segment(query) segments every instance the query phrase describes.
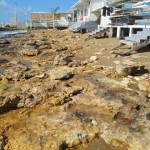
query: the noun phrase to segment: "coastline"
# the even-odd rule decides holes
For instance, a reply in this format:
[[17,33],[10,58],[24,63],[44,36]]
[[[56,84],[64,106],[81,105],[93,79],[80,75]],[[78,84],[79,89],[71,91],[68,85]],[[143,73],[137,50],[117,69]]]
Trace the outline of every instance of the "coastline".
[[0,38],[6,38],[12,36],[16,36],[20,34],[24,34],[27,33],[27,30],[7,30],[3,31],[0,31]]
[[[150,67],[149,58],[150,54],[147,47],[144,52],[138,53],[134,53],[128,56],[119,56],[118,53],[123,51],[128,50],[125,46],[123,50],[112,51],[112,48],[118,45],[119,41],[115,38],[95,39],[89,39],[89,34],[75,34],[67,30],[60,31],[56,29],[46,29],[42,30],[32,30],[21,37],[17,38],[13,38],[8,42],[6,39],[0,40],[0,55],[3,57],[0,60],[0,66],[5,69],[0,74],[0,98],[1,102],[0,107],[0,147],[12,150],[23,150],[24,148],[37,150],[41,149],[64,150],[70,149],[93,150],[102,148],[115,150],[138,149],[148,150],[150,148],[149,141],[149,126],[150,114],[149,110],[150,104],[149,98],[150,88],[150,76],[149,72]],[[145,67],[145,72],[139,72],[142,70],[137,70],[131,75],[127,68],[133,71],[142,67],[141,62]],[[117,66],[122,71],[117,73]]]

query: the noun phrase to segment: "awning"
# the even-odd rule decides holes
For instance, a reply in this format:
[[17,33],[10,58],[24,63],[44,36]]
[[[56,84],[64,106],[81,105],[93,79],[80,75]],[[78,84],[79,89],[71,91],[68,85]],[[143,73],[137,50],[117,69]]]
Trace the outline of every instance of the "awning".
[[92,9],[91,12],[96,12],[101,11],[101,8],[99,6],[98,8]]
[[140,2],[133,5],[132,8],[150,8],[150,1],[142,1],[144,2]]
[[73,10],[87,5],[88,0],[80,0],[72,6],[72,8]]

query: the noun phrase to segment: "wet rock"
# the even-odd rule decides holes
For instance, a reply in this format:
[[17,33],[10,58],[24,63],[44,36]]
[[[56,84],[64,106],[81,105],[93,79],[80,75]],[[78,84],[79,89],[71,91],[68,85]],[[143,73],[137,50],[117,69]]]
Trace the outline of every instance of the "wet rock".
[[0,64],[3,64],[9,62],[7,59],[1,58],[0,59]]
[[11,50],[4,49],[1,53],[1,55],[12,55],[13,56],[18,54],[18,52]]
[[10,44],[10,41],[6,40],[0,40],[0,44],[3,44],[1,45],[6,44]]
[[59,80],[68,79],[72,73],[71,69],[67,67],[57,67],[59,68],[55,68],[51,70],[50,70],[48,74],[49,74],[51,79],[55,80]]
[[5,64],[5,66],[10,67],[15,66],[19,64],[19,65],[23,65],[20,61],[16,60],[12,60],[8,62]]
[[71,61],[67,56],[57,55],[54,59],[54,65],[66,65],[70,63]]

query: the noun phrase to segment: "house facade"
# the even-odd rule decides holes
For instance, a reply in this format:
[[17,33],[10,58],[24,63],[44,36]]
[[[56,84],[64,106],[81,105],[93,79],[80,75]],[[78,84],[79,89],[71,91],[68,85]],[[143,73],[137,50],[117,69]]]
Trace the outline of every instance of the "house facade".
[[[49,24],[52,24],[52,14],[45,12],[31,12],[30,14],[30,18],[27,20],[26,25],[28,28],[45,28],[49,26]],[[60,16],[57,16],[57,19],[60,19]]]
[[101,8],[104,4],[102,3],[105,3],[101,0],[80,0],[75,4],[74,4],[72,8],[73,14],[73,22],[91,21],[95,21],[96,17],[97,19],[100,14],[100,12],[99,8]]
[[80,0],[72,6],[73,18],[73,22],[82,22],[95,21],[99,19],[100,19],[101,14],[101,10],[104,6],[109,5],[116,2],[121,1],[123,0]]
[[[27,21],[26,24],[27,27],[30,28],[43,28],[52,27],[53,25],[53,14],[52,14],[45,12],[31,12],[30,17]],[[68,27],[69,23],[70,23],[70,19],[72,16],[71,12],[60,12],[54,15],[55,25],[56,26]]]
[[60,19],[57,21],[58,25],[66,27],[65,26],[69,27],[68,26],[70,25],[72,21],[72,12],[59,12],[58,14],[60,15]]

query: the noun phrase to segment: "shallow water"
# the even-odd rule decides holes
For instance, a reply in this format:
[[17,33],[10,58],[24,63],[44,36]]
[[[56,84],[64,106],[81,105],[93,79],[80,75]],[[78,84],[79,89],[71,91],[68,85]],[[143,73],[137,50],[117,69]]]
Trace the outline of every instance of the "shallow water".
[[16,30],[12,31],[0,31],[0,38],[10,38],[11,36],[18,35],[16,36],[21,35],[28,32],[27,31],[27,30]]
[[0,35],[15,34],[22,33],[26,33],[28,31],[26,30],[15,30],[13,31],[0,31]]
[[0,66],[0,73],[3,73],[5,69],[5,68]]

